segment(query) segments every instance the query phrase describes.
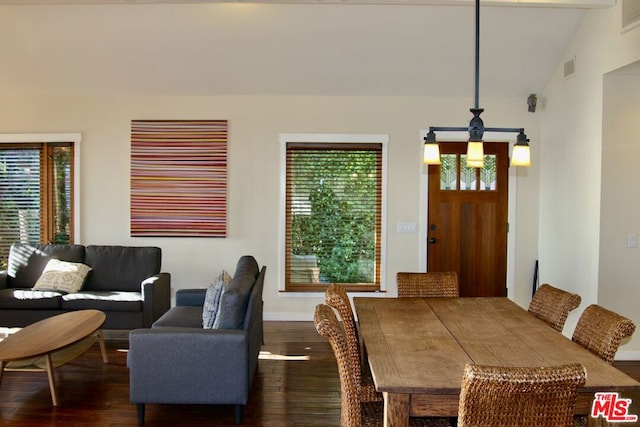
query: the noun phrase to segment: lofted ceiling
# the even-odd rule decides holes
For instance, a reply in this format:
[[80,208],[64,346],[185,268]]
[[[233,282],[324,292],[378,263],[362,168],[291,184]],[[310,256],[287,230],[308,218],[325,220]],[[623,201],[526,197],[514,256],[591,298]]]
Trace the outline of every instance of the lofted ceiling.
[[[84,95],[123,94],[164,95],[326,95],[473,96],[474,59],[474,6],[467,0],[392,0],[384,1],[368,0],[306,0],[249,2],[132,0],[0,0],[0,50],[3,54],[0,70],[0,92],[4,95],[38,95],[61,94]],[[481,9],[481,33],[480,96],[512,97],[540,92],[566,55],[566,49],[589,7],[611,7],[613,0],[494,0]]]

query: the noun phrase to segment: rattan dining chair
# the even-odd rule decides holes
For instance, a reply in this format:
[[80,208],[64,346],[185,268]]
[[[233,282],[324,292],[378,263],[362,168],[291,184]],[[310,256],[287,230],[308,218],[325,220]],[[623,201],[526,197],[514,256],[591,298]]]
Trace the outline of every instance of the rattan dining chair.
[[445,272],[398,272],[396,278],[398,297],[459,297],[459,286],[457,273],[453,271]]
[[573,333],[572,340],[595,354],[608,363],[612,364],[621,341],[625,338],[629,337],[634,333],[636,326],[631,320],[596,304],[587,307],[581,315],[575,328]]
[[578,390],[586,381],[586,369],[581,364],[577,364],[549,367],[498,367],[466,364],[464,371],[459,402],[458,427],[482,426],[487,427],[572,427]]
[[341,285],[330,284],[325,293],[325,302],[337,311],[342,321],[345,334],[348,351],[352,366],[354,366],[354,373],[359,389],[360,397],[362,402],[382,401],[382,394],[376,391],[370,372],[367,368],[369,364],[363,363],[362,358],[359,336],[351,304],[346,291]]
[[581,297],[577,294],[571,293],[547,284],[542,284],[536,291],[528,307],[528,311],[536,317],[540,319],[557,331],[562,332],[569,313],[580,305],[581,301]]
[[[384,405],[382,401],[372,402],[361,402],[358,383],[354,374],[355,366],[353,366],[347,346],[344,330],[339,323],[332,308],[324,304],[318,304],[315,309],[314,324],[319,334],[328,340],[336,357],[341,389],[341,427],[358,427],[362,426],[371,427],[383,426]],[[410,418],[410,427],[448,427],[449,423],[445,419],[437,418]]]

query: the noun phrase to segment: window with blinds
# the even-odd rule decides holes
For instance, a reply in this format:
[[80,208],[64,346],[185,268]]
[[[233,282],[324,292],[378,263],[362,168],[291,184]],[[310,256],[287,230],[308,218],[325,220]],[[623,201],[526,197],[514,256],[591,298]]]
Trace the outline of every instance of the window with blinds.
[[341,284],[348,290],[380,290],[382,200],[382,143],[303,143],[287,142],[286,147],[286,174],[285,291],[323,291],[328,284]]
[[73,241],[72,195],[73,157],[73,143],[41,144],[0,144],[0,262],[6,261],[10,247],[14,242],[35,243],[69,243]]

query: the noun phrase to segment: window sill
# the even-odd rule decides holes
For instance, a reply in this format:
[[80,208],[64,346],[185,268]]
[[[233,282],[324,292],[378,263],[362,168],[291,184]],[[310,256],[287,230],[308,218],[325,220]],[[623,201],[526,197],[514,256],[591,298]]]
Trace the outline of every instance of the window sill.
[[[317,298],[319,297],[324,298],[326,292],[309,292],[293,291],[279,290],[278,296],[284,298]],[[348,294],[351,297],[386,297],[388,294],[386,290],[378,290],[376,291],[349,291]]]

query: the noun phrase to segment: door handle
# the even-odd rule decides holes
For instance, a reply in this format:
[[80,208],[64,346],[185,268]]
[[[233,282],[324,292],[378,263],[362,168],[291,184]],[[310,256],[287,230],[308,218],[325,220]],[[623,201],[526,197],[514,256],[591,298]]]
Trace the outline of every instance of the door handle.
[[435,237],[431,237],[431,239],[430,237],[428,241],[429,243],[430,244],[434,244],[438,241],[437,240]]

